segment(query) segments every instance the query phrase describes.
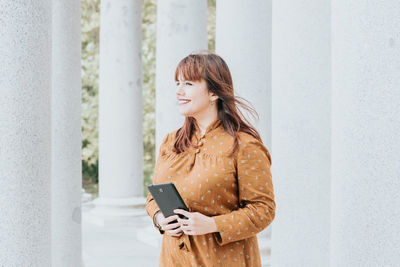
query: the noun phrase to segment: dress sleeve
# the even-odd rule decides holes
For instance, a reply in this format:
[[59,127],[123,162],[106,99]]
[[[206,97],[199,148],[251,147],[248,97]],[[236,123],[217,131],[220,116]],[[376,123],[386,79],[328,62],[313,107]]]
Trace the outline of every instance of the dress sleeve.
[[[169,134],[167,134],[164,138],[159,150],[158,157],[155,164],[155,168],[152,180],[153,184],[157,182],[159,166],[162,160],[161,156],[167,145],[169,141]],[[153,219],[154,214],[159,210],[159,208],[155,201],[150,193],[149,193],[146,200],[146,211],[149,216]]]
[[255,138],[244,143],[238,152],[237,162],[238,202],[239,208],[229,213],[213,217],[217,226],[217,232],[213,233],[219,245],[224,245],[228,243],[244,239],[255,235],[267,227],[273,220],[275,216],[275,205],[272,178],[270,168],[272,163],[270,154],[265,146]]

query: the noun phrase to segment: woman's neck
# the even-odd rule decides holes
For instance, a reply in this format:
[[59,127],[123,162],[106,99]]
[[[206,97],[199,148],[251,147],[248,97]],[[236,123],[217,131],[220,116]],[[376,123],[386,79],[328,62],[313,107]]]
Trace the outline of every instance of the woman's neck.
[[197,120],[196,118],[196,122],[200,130],[201,135],[204,135],[206,131],[208,126],[213,122],[218,119],[218,116],[214,116],[216,117],[212,117],[206,118],[202,120]]

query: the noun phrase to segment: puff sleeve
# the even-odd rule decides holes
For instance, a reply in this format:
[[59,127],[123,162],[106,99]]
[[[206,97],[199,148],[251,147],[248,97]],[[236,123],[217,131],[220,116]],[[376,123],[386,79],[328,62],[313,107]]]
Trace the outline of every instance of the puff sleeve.
[[266,147],[256,139],[254,138],[243,142],[239,149],[236,164],[237,172],[238,194],[238,202],[239,208],[228,213],[213,217],[217,226],[217,232],[213,233],[217,242],[221,246],[228,243],[244,239],[255,235],[267,227],[273,220],[275,216],[275,205],[272,178],[270,169],[271,165],[271,157]]
[[[157,182],[159,166],[162,160],[162,155],[166,147],[169,142],[169,135],[171,134],[167,134],[164,138],[161,145],[160,146],[158,157],[155,164],[155,168],[152,180],[153,184]],[[149,216],[153,219],[154,214],[159,210],[159,208],[155,201],[150,193],[149,193],[146,200],[146,211]]]

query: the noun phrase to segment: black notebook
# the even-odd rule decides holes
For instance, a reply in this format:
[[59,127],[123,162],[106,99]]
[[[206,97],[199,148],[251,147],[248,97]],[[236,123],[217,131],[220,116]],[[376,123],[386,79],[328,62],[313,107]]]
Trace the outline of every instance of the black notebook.
[[[158,184],[152,184],[147,186],[150,192],[157,204],[164,216],[164,217],[168,217],[174,215],[175,215],[174,210],[177,209],[181,209],[189,211],[182,198],[173,183],[162,183]],[[178,215],[182,218],[187,219],[184,215]]]

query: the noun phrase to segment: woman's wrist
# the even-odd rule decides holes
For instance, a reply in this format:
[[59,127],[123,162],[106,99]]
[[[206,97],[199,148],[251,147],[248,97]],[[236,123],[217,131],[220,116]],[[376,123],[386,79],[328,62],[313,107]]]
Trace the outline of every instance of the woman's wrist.
[[156,227],[159,227],[160,226],[158,222],[157,215],[162,211],[158,210],[154,213],[153,218],[153,222]]
[[158,210],[154,213],[153,218],[153,223],[156,228],[158,228],[158,229],[162,235],[164,232],[161,228],[160,224],[159,224],[157,215],[162,211],[160,210]]
[[209,217],[210,219],[210,225],[209,223],[210,227],[211,233],[218,232],[217,224],[216,223],[214,219],[214,217]]

